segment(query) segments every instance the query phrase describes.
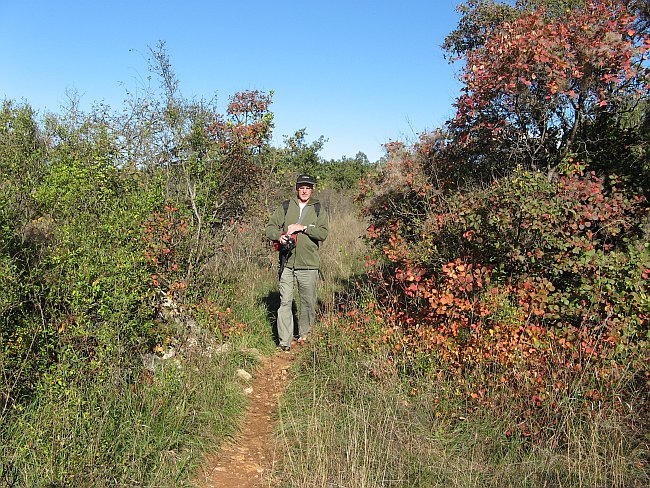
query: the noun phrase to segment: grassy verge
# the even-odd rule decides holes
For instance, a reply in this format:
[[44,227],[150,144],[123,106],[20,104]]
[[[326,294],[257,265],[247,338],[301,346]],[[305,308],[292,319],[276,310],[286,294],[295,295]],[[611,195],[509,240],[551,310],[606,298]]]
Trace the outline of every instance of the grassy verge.
[[143,374],[138,380],[128,382],[114,378],[110,383],[92,383],[59,389],[53,388],[36,397],[33,403],[2,425],[2,445],[0,449],[2,468],[2,486],[48,487],[69,486],[188,486],[191,475],[203,452],[215,450],[224,439],[235,432],[246,402],[241,386],[235,380],[235,369],[242,367],[251,369],[257,360],[236,345],[229,353],[195,358],[191,360],[169,361],[154,374]]
[[[5,443],[2,456],[5,469],[11,472],[5,476],[5,481],[13,481],[18,486],[179,486],[185,470],[203,444],[212,443],[233,431],[233,418],[242,407],[243,397],[227,380],[234,364],[222,359],[202,365],[203,372],[189,365],[170,364],[157,374],[142,378],[137,383],[87,384],[42,394],[6,427],[3,436]],[[207,386],[200,381],[207,367],[215,380]],[[194,434],[206,427],[213,435],[197,440]]]
[[419,478],[418,465],[405,448],[412,444],[407,439],[413,435],[408,429],[405,406],[398,391],[390,383],[380,384],[369,381],[367,357],[346,347],[346,338],[329,336],[329,340],[315,343],[309,354],[304,354],[294,368],[290,388],[283,398],[279,413],[280,423],[278,439],[287,454],[277,472],[280,485],[308,487],[314,486],[413,486],[413,480]]
[[218,352],[219,343],[213,333],[205,329],[194,349],[180,349],[173,358],[161,362],[154,374],[145,369],[135,378],[116,366],[115,371],[105,372],[95,378],[87,376],[77,384],[53,384],[43,387],[29,404],[0,418],[0,486],[24,487],[111,486],[145,486],[168,487],[190,486],[193,475],[205,452],[215,452],[223,441],[236,432],[247,402],[242,386],[236,378],[236,370],[242,367],[252,372],[259,360],[259,351],[263,354],[273,349],[266,307],[262,303],[246,301],[242,293],[233,290],[233,311],[228,320],[247,325],[231,337],[226,352]]
[[449,486],[454,487],[486,486],[639,487],[648,485],[647,448],[634,441],[631,429],[643,430],[642,420],[633,410],[616,416],[605,406],[589,418],[575,413],[581,409],[566,398],[556,436],[560,441],[532,444],[525,436],[505,435],[512,423],[505,407],[502,414],[480,410],[469,412],[453,384],[410,381],[407,385],[391,372],[381,354],[360,352],[341,328],[334,327],[321,334],[321,339],[299,358],[290,387],[282,401],[278,440],[287,453],[276,471],[280,486],[322,487],[337,486],[374,487],[398,486],[411,487]]

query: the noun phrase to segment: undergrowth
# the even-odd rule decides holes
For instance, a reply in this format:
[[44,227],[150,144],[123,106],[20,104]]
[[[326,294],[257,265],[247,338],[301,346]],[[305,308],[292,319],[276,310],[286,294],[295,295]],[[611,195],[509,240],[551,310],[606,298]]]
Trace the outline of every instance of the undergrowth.
[[242,357],[225,355],[191,362],[172,361],[155,374],[144,374],[133,383],[115,378],[109,383],[80,384],[39,396],[2,427],[3,444],[0,449],[3,467],[3,482],[8,486],[181,486],[186,483],[190,467],[196,464],[199,452],[213,448],[227,436],[233,434],[245,403],[244,395],[232,379]]
[[532,444],[527,437],[518,433],[507,434],[513,422],[506,404],[498,415],[492,410],[470,408],[456,383],[442,379],[437,381],[426,378],[402,380],[384,352],[363,350],[340,324],[333,323],[331,327],[322,327],[320,336],[294,367],[292,381],[280,407],[278,440],[287,453],[276,471],[278,486],[324,487],[335,486],[384,487],[388,486],[413,487],[449,486],[454,487],[550,486],[577,487],[609,486],[630,487],[647,486],[650,479],[645,468],[647,449],[635,442],[635,435],[644,430],[643,419],[633,409],[615,416],[604,405],[589,418],[582,415],[583,405],[576,399],[565,397],[556,437],[563,441]]
[[[517,417],[522,401],[513,389],[491,381],[500,377],[488,367],[454,371],[436,368],[436,355],[431,351],[429,367],[423,368],[424,356],[410,357],[405,350],[398,359],[392,342],[383,336],[386,327],[381,313],[375,313],[375,296],[359,267],[366,249],[337,243],[340,220],[332,223],[328,250],[343,250],[335,260],[330,253],[325,265],[321,296],[327,302],[315,331],[315,339],[299,356],[291,371],[291,381],[278,409],[277,441],[283,454],[274,467],[274,486],[299,487],[429,487],[538,486],[587,487],[601,486],[642,487],[650,482],[647,466],[647,445],[643,441],[647,427],[642,378],[621,374],[617,390],[629,392],[623,405],[619,396],[586,398],[584,394],[588,385],[571,371],[558,370],[555,375],[567,384],[521,418]],[[346,228],[360,228],[362,224],[350,214],[346,214]],[[513,378],[527,376],[513,363],[509,372]],[[489,408],[482,406],[483,398],[496,398]],[[535,428],[520,428],[536,421]]]

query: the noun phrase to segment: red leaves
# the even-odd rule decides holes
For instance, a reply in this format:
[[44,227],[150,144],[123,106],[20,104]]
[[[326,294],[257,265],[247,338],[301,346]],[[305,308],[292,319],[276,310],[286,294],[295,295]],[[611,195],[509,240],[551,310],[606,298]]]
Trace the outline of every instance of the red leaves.
[[[428,210],[414,225],[412,201],[396,197],[373,201],[368,210],[373,225],[369,228],[370,242],[387,257],[367,277],[375,300],[372,307],[354,315],[355,332],[369,338],[368,342],[390,348],[393,362],[408,369],[420,367],[427,371],[432,363],[458,382],[470,408],[491,408],[503,394],[524,421],[519,434],[536,439],[540,432],[530,427],[538,423],[540,415],[553,415],[570,384],[574,396],[585,401],[586,410],[605,396],[607,382],[619,375],[617,360],[638,357],[638,346],[629,341],[647,321],[645,290],[650,273],[646,258],[629,249],[641,226],[642,201],[621,191],[617,177],[606,180],[569,159],[565,173],[551,180],[542,172],[518,170],[484,188],[470,192],[444,192],[440,198],[430,189]],[[485,372],[492,385],[468,384],[467,377]],[[587,388],[588,380],[597,385],[595,393]]]
[[[456,143],[467,145],[475,141],[486,142],[482,132],[490,124],[491,128],[511,125],[523,132],[522,137],[536,136],[527,132],[533,127],[546,134],[559,129],[558,142],[563,141],[562,132],[570,130],[574,122],[579,122],[595,109],[608,106],[613,99],[623,93],[634,79],[643,80],[645,67],[636,62],[650,47],[648,38],[637,39],[638,32],[633,28],[635,18],[628,13],[622,3],[594,0],[584,8],[571,9],[564,17],[549,16],[542,8],[522,13],[517,19],[504,23],[488,32],[485,41],[465,52],[465,66],[462,78],[466,86],[464,95],[458,99],[456,118],[449,123],[456,136]],[[569,123],[559,124],[551,113],[562,113]],[[519,125],[534,118],[536,122]]]
[[272,94],[267,95],[255,90],[236,93],[230,100],[227,110],[227,116],[216,115],[216,121],[207,128],[208,132],[217,142],[221,151],[234,157],[241,158],[248,152],[259,148],[270,138],[273,118],[269,110]]
[[161,287],[168,292],[181,291],[186,288],[186,284],[180,276],[181,266],[178,260],[180,256],[176,249],[182,244],[184,236],[188,233],[187,221],[178,218],[178,208],[171,205],[165,205],[164,212],[153,213],[149,219],[143,226],[143,239],[145,246],[144,256],[146,260],[155,272],[150,275],[154,287]]

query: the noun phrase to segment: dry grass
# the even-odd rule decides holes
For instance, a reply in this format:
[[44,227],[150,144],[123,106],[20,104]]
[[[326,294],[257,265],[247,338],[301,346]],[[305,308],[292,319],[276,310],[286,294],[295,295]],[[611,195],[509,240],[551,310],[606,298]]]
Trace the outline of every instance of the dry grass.
[[366,251],[366,245],[363,239],[367,226],[359,217],[358,210],[354,205],[350,196],[343,193],[326,192],[322,195],[322,199],[329,212],[329,234],[328,238],[321,247],[321,270],[323,277],[320,295],[325,313],[329,313],[335,301],[335,294],[347,287],[351,278],[364,272],[364,262],[363,257]]
[[282,486],[321,487],[351,487],[414,486],[421,474],[409,460],[413,444],[406,413],[406,404],[399,400],[400,396],[393,386],[367,382],[367,365],[358,355],[354,361],[344,346],[327,349],[313,348],[311,356],[305,355],[294,369],[293,381],[281,404],[278,439],[283,451],[287,453],[283,465],[277,467],[278,483]]
[[373,357],[350,348],[348,340],[333,328],[301,358],[293,373],[292,382],[280,408],[278,442],[287,455],[276,468],[278,486],[323,487],[537,487],[648,487],[647,447],[635,445],[627,433],[630,419],[603,413],[587,420],[568,404],[562,415],[564,442],[556,448],[546,443],[532,443],[524,437],[507,437],[503,434],[512,424],[512,418],[486,410],[467,413],[452,384],[421,385],[417,396],[410,396],[396,377],[378,378],[370,372]]

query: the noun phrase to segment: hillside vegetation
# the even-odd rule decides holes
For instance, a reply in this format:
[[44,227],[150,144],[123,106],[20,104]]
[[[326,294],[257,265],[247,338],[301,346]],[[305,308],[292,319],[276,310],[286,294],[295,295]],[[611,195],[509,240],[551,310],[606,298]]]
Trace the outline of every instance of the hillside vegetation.
[[650,263],[650,191],[649,18],[646,2],[615,0],[523,0],[515,4],[472,0],[461,6],[462,19],[444,45],[459,67],[464,86],[452,121],[412,143],[390,143],[382,160],[371,166],[364,155],[324,162],[318,155],[325,139],[308,142],[305,128],[285,138],[283,148],[272,147],[272,93],[249,91],[233,94],[223,114],[212,101],[184,99],[163,45],[150,51],[152,76],[160,85],[142,88],[117,111],[100,104],[83,113],[74,99],[61,114],[40,114],[26,103],[3,102],[0,118],[0,486],[187,486],[200,459],[236,432],[247,401],[234,375],[238,368],[254,368],[261,355],[275,350],[272,331],[276,306],[276,257],[261,233],[270,210],[291,193],[297,172],[308,171],[319,177],[319,196],[330,211],[331,236],[324,242],[320,316],[313,341],[298,357],[278,414],[277,439],[284,452],[273,479],[281,486],[647,486],[650,482],[648,463],[648,331]]
[[[274,119],[269,107],[273,95],[253,91],[233,94],[223,115],[209,102],[184,100],[162,44],[150,52],[153,79],[160,85],[142,88],[139,96],[129,95],[121,112],[99,104],[85,114],[73,99],[63,113],[40,115],[28,105],[5,100],[0,116],[0,486],[177,486],[186,483],[204,451],[212,450],[236,430],[246,402],[233,376],[236,368],[254,366],[260,355],[273,350],[271,297],[276,261],[262,231],[271,208],[291,192],[297,171],[314,170],[322,143],[308,144],[304,130],[298,130],[281,149],[269,144]],[[319,187],[332,192],[349,187],[367,171],[368,161],[361,152],[357,157],[322,162]]]
[[615,1],[523,1],[514,6],[493,2],[471,1],[461,7],[462,20],[444,45],[461,67],[462,93],[456,103],[457,115],[442,128],[422,135],[414,144],[389,143],[386,161],[364,182],[358,199],[367,222],[367,271],[348,292],[339,311],[323,322],[322,340],[304,360],[282,410],[284,443],[293,454],[279,472],[288,472],[288,486],[645,486],[649,484],[648,447],[650,224],[648,216],[650,119],[647,51],[650,47],[647,4]]

